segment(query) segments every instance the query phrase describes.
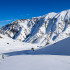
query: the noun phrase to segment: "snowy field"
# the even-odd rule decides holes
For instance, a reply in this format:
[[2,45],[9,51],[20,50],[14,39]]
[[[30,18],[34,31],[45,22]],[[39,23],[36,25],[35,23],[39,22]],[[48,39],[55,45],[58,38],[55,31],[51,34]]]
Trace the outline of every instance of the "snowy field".
[[[36,44],[32,44],[24,43],[14,40],[11,39],[6,37],[7,36],[0,35],[1,36],[3,37],[0,39],[0,70],[70,70],[70,38],[65,39],[56,43],[55,44],[43,47],[40,47]],[[34,51],[31,50],[31,48],[34,48]],[[4,55],[4,60],[3,58]]]
[[65,56],[51,55],[18,55],[16,56],[11,56],[7,57],[3,60],[2,61],[0,64],[0,70],[70,70],[70,56]]

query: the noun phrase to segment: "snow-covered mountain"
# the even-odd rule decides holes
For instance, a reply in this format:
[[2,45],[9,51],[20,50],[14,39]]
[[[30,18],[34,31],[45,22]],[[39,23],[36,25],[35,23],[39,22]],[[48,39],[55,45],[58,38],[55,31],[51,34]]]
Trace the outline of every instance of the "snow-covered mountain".
[[[70,36],[69,38],[70,34],[70,10],[65,10],[67,11],[63,11],[59,13],[49,13],[46,15],[38,17],[34,17],[30,19],[25,19],[17,20],[7,25],[3,26],[0,30],[0,69],[3,70],[21,70],[19,69],[29,70],[33,69],[34,70],[69,70],[70,68]],[[43,47],[41,46],[44,45]],[[46,45],[48,46],[45,46]]]
[[32,43],[37,43],[41,45],[45,45],[50,44],[54,42],[56,42],[66,38],[70,36],[70,10],[66,10],[58,13],[51,12],[53,13],[49,13],[45,15],[37,17],[34,17],[30,19],[23,19],[17,20],[9,24],[4,26],[0,29],[0,33],[6,35],[11,38],[25,42]]
[[[21,69],[28,70],[70,70],[70,38],[68,38],[58,42],[55,44],[43,47],[40,48],[35,50],[36,51],[33,51],[29,49],[23,49],[25,48],[29,48],[32,46],[28,44],[28,46],[26,43],[26,45],[21,42],[17,42],[14,40],[16,42],[13,42],[13,40],[9,38],[5,37],[1,35],[0,36],[2,37],[4,37],[0,39],[0,69],[3,70],[11,70],[9,69],[14,70],[23,70]],[[8,44],[6,44],[6,39],[7,41]],[[4,57],[4,58],[2,57],[3,55]],[[35,44],[34,46],[36,47]],[[9,41],[10,39],[10,43]],[[2,47],[1,45],[2,43]]]
[[8,37],[1,34],[0,35],[0,55],[2,53],[9,52],[18,51],[23,50],[21,51],[26,50],[31,50],[31,48],[34,48],[34,50],[40,48],[36,46],[39,46],[36,44],[24,43],[20,41],[16,40],[14,40]]

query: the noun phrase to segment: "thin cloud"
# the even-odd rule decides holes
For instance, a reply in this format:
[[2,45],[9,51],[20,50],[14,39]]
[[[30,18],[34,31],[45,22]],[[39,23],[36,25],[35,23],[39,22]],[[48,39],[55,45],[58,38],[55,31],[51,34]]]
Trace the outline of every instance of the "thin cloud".
[[0,22],[9,22],[13,20],[3,20],[1,21]]

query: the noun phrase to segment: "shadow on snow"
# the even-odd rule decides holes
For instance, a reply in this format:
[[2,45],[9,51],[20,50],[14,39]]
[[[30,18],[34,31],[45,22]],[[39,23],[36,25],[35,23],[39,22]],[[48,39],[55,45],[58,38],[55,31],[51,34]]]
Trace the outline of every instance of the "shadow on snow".
[[33,50],[29,50],[17,51],[6,53],[3,54],[10,56],[21,55],[66,55],[70,56],[70,38],[66,38],[68,39],[65,39],[56,43],[49,46],[43,47],[39,49],[32,51]]

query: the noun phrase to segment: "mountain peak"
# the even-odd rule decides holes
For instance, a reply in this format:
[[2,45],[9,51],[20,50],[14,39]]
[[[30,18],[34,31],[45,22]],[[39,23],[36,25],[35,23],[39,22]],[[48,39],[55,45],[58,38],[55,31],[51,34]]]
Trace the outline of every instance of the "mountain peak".
[[23,19],[17,20],[8,25],[4,26],[0,29],[0,33],[4,34],[11,38],[25,42],[33,43],[37,43],[43,45],[52,44],[50,43],[56,42],[60,40],[64,39],[70,36],[70,9],[68,10],[66,10],[59,13],[56,13],[52,12],[42,16],[36,17],[34,17],[30,19]]

